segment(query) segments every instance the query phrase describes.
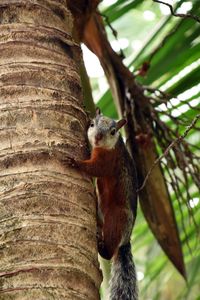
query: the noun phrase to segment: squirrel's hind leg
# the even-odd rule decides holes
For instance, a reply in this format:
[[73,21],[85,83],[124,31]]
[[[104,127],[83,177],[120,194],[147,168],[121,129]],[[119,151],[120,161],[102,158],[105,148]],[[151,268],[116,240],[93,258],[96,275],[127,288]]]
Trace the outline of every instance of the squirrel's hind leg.
[[98,241],[98,250],[100,255],[104,258],[108,260],[110,260],[118,249],[123,239],[123,234],[127,217],[126,214],[120,211],[119,212],[115,211],[112,216],[108,215],[104,215],[104,222],[102,230],[102,235]]

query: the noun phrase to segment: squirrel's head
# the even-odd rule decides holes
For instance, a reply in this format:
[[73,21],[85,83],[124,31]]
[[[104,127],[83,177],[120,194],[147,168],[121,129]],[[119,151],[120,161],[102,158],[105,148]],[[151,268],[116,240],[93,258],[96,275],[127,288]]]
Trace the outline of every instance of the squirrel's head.
[[98,107],[96,110],[96,114],[95,118],[91,121],[88,131],[88,138],[90,143],[93,148],[100,147],[98,148],[112,149],[114,148],[118,140],[120,133],[119,134],[119,129],[126,124],[126,120],[124,119],[121,120],[117,122],[112,119],[109,118],[102,115],[100,110]]

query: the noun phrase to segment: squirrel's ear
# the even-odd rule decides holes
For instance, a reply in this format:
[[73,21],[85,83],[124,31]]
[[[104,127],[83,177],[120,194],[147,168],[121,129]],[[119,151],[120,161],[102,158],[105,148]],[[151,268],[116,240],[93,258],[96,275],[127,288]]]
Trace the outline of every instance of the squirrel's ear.
[[96,116],[100,115],[101,113],[100,107],[99,109],[97,106],[96,111]]
[[126,119],[122,119],[117,122],[117,127],[116,125],[118,131],[121,127],[122,127],[127,123]]

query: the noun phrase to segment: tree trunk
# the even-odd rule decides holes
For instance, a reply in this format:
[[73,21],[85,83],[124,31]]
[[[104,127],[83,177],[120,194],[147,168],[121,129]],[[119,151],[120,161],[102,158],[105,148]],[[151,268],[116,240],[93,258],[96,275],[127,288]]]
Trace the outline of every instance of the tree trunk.
[[34,1],[28,0],[1,0],[0,5],[0,148],[0,255],[1,259],[0,268],[0,299],[40,300],[45,299],[91,299],[95,300],[99,299],[98,291],[101,279],[98,267],[96,240],[96,209],[92,182],[88,177],[72,169],[63,166],[60,160],[68,156],[75,156],[83,159],[86,153],[85,147],[86,115],[82,108],[82,99],[78,67],[80,56],[79,47],[72,42],[73,20],[64,0],[55,1],[49,0]]

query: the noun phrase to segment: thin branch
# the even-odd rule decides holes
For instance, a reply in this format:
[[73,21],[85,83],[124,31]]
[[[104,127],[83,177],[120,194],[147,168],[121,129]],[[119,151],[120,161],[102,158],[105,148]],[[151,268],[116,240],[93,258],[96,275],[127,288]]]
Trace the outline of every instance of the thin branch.
[[97,12],[101,15],[99,16],[102,16],[104,18],[106,23],[111,30],[113,35],[117,40],[118,38],[118,32],[114,29],[109,20],[108,16],[102,13]]
[[200,114],[198,114],[193,120],[189,126],[187,128],[184,133],[172,142],[167,148],[162,155],[161,155],[156,159],[151,167],[148,172],[144,180],[142,185],[138,190],[138,192],[142,190],[146,184],[147,181],[152,171],[159,161],[161,160],[168,155],[170,150],[178,143],[179,143],[186,137],[189,132],[195,125],[200,118]]
[[200,111],[200,108],[196,107],[197,106],[192,106],[188,100],[184,100],[179,98],[172,94],[167,93],[157,88],[150,87],[146,86],[143,86],[143,90],[155,95],[157,97],[148,96],[150,100],[151,99],[155,101],[153,102],[163,103],[165,104],[170,103],[170,105],[173,106],[169,109],[172,110],[175,108],[178,109],[180,108],[176,105],[173,105],[171,101],[173,99],[177,99],[180,103],[181,104],[187,104],[190,109],[194,109],[198,111]]
[[[100,15],[101,16],[104,18],[107,25],[110,29],[114,37],[119,44],[118,38],[118,34],[117,30],[115,30],[113,26],[112,26],[108,16],[104,14],[98,12]],[[123,51],[120,47],[120,54],[122,58],[125,58],[125,56]]]
[[157,54],[159,50],[163,48],[166,43],[167,43],[169,38],[172,37],[178,30],[180,26],[181,28],[182,22],[179,22],[176,26],[167,33],[161,42],[153,51],[150,55],[148,59],[149,64],[150,63],[155,55]]
[[172,5],[171,5],[168,3],[158,0],[152,0],[155,2],[161,4],[163,4],[169,7],[172,15],[176,17],[186,18],[190,18],[193,19],[199,23],[200,23],[200,18],[196,15],[191,14],[189,13],[185,14],[175,13],[173,9]]
[[167,99],[171,99],[173,96],[169,94],[168,94],[165,92],[157,88],[155,88],[147,86],[143,86],[143,90],[145,91],[145,90],[151,93],[158,94],[158,93],[163,97],[161,98]]

